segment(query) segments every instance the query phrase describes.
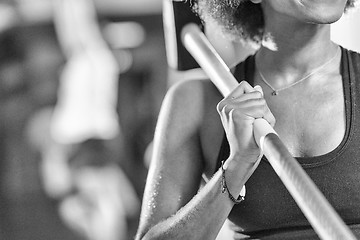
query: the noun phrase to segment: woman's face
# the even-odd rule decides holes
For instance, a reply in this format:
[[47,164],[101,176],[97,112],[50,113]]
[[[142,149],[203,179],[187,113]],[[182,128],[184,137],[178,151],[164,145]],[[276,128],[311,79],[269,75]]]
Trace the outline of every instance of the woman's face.
[[342,15],[346,6],[347,0],[263,0],[262,3],[264,12],[267,17],[265,18],[271,18],[271,16],[286,16],[298,20],[302,22],[318,24],[323,24],[332,23],[338,20]]

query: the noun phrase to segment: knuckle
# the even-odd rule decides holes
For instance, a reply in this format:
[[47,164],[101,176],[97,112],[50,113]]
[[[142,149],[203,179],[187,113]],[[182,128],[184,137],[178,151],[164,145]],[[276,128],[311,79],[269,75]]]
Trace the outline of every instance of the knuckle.
[[254,91],[253,93],[255,98],[262,99],[263,99],[262,94],[258,91]]
[[238,84],[239,88],[244,89],[248,88],[250,86],[248,82],[244,80],[242,80],[241,82],[240,80],[239,86]]
[[245,85],[249,85],[249,84],[246,80],[242,80],[241,82],[240,80],[240,84],[243,86]]

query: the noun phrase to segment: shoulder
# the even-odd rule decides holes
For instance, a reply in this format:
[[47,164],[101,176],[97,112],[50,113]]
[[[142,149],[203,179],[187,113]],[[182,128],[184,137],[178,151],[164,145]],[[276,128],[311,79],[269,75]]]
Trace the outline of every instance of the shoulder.
[[174,84],[169,88],[163,101],[158,119],[157,130],[163,129],[167,129],[167,133],[178,134],[192,135],[199,131],[201,125],[204,118],[204,114],[207,110],[207,104],[205,98],[206,95],[214,95],[215,90],[211,86],[211,81],[203,79],[205,80],[184,80]]
[[[175,84],[168,90],[161,111],[159,121],[158,130],[166,126],[166,133],[170,135],[166,137],[168,145],[171,141],[173,147],[180,142],[189,144],[193,147],[197,145],[202,152],[201,154],[204,165],[204,171],[210,176],[212,175],[216,164],[216,157],[221,143],[223,131],[220,119],[216,110],[216,105],[222,98],[220,93],[210,80],[205,79],[199,80],[185,80]],[[174,140],[171,136],[176,136]]]
[[165,98],[164,102],[166,102],[172,106],[177,108],[178,110],[187,111],[196,110],[198,111],[206,108],[209,99],[218,99],[221,95],[209,79],[197,79],[195,80],[184,80],[177,83],[171,86],[168,91]]
[[185,80],[172,85],[168,91],[163,102],[159,116],[157,130],[160,130],[166,128],[168,133],[177,136],[177,139],[181,138],[186,139],[192,136],[200,136],[204,130],[204,126],[213,125],[212,121],[217,116],[216,105],[222,98],[219,92],[209,79],[202,79],[200,80]]
[[215,89],[213,85],[209,79],[204,78],[202,79],[189,79],[180,81],[172,85],[169,89],[167,95],[171,96],[172,97],[181,97],[185,96],[194,98],[198,98],[199,94],[203,94],[207,92],[211,92]]

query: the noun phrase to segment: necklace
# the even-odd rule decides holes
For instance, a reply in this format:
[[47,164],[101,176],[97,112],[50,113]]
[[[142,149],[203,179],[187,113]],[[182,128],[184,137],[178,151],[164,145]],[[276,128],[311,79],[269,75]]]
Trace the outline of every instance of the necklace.
[[262,81],[272,90],[272,95],[275,96],[279,94],[279,92],[285,90],[298,84],[309,78],[311,76],[318,72],[333,61],[337,56],[340,51],[340,49],[338,49],[333,57],[322,65],[316,68],[311,72],[300,79],[296,81],[291,84],[281,88],[275,89],[265,78],[259,68],[258,67],[258,71]]

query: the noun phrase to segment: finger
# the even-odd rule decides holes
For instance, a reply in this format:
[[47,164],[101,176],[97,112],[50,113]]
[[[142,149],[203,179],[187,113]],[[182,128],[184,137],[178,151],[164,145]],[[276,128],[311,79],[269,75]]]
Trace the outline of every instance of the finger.
[[255,96],[255,98],[258,98],[263,96],[263,92],[260,86],[254,86],[257,88],[253,88],[249,83],[245,81],[241,81],[237,87],[227,96],[220,102],[218,103],[217,108],[218,113],[220,113],[222,109],[227,103],[226,101],[230,99],[232,100],[238,98],[242,96],[246,93],[260,92],[261,96]]
[[226,105],[227,110],[223,111],[227,114],[231,109],[235,109],[237,113],[241,115],[245,115],[254,118],[263,118],[268,121],[272,124],[275,124],[275,119],[268,106],[264,98],[259,98],[255,99],[250,99],[243,101],[240,102],[234,101]]
[[247,101],[263,99],[261,92],[257,91],[253,91],[249,93],[246,93],[236,98],[230,99],[224,99],[224,102],[227,104],[241,104],[241,102],[243,102]]
[[259,99],[263,97],[259,91],[252,91],[252,92],[244,94],[236,98],[232,96],[229,96],[220,101],[217,105],[217,111],[220,113],[224,107],[224,106],[228,105],[232,107],[234,107],[234,104],[240,104],[237,106],[240,106],[241,102],[246,101],[252,99]]
[[266,102],[264,98],[261,98],[261,93],[256,91],[253,92],[249,93],[248,93],[241,96],[235,99],[229,100],[223,100],[223,102],[219,104],[220,108],[225,106],[229,109],[225,112],[229,113],[227,112],[232,109],[237,109],[241,111],[243,108],[247,108],[266,105]]
[[255,119],[262,118],[266,120],[272,126],[276,125],[275,124],[275,117],[267,106],[263,106],[259,105],[258,106],[254,106],[247,108],[242,109],[242,114],[244,114]]
[[[268,121],[271,126],[274,127],[276,122],[276,120],[269,107],[268,106],[266,102],[267,107],[268,111],[267,109],[265,116],[264,114],[264,119]],[[259,92],[261,93],[263,99],[264,95],[263,90],[261,86],[257,85],[253,87],[255,88],[254,89]]]
[[229,98],[236,98],[244,94],[245,93],[249,93],[255,90],[253,88],[247,81],[241,81],[237,87],[226,97]]
[[260,85],[256,85],[255,87],[254,85],[254,90],[260,92],[262,97],[264,96],[264,94],[261,86]]
[[264,111],[262,106],[258,106],[250,105],[252,106],[244,107],[241,109],[231,109],[229,112],[232,110],[234,112],[233,115],[237,117],[236,118],[244,119],[248,119],[250,118],[254,120],[258,118],[262,118],[266,115]]
[[[264,119],[268,121],[271,126],[274,127],[276,122],[276,120],[274,116],[268,106],[265,106],[269,109],[266,112],[265,116],[264,114]],[[254,90],[255,90],[261,93],[263,99],[264,95],[263,90],[261,86],[260,85],[256,85],[255,87],[254,85]]]

